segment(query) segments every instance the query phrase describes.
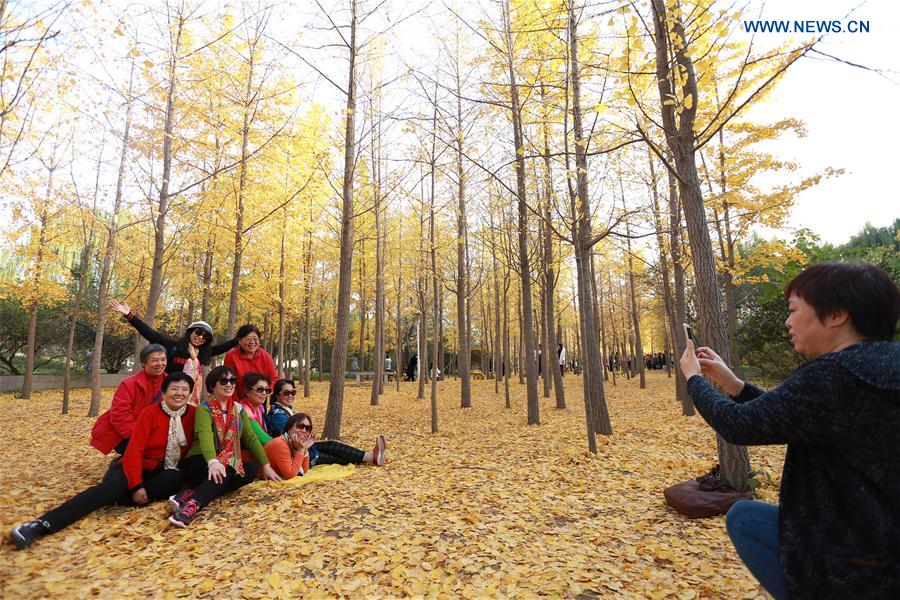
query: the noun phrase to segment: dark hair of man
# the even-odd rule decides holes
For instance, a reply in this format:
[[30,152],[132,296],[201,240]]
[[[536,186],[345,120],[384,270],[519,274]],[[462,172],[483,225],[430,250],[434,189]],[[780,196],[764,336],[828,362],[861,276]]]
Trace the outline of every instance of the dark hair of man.
[[162,383],[161,388],[163,392],[166,392],[170,384],[179,381],[187,383],[191,392],[193,391],[195,381],[194,381],[193,377],[182,371],[177,371],[166,376]]
[[271,383],[266,375],[255,372],[247,372],[242,378],[244,389],[248,390],[252,388],[261,381],[265,381],[268,385]]
[[219,380],[227,376],[236,376],[235,372],[229,367],[224,365],[220,365],[212,369],[207,375],[205,379],[205,386],[208,393],[212,393],[215,386]]
[[152,343],[142,348],[139,354],[139,359],[142,365],[146,363],[150,355],[154,353],[160,352],[166,355],[166,349],[161,345],[156,343]]
[[900,292],[895,284],[882,269],[868,263],[842,263],[832,262],[809,266],[789,282],[783,295],[787,300],[793,293],[813,307],[820,321],[835,311],[846,311],[855,330],[867,340],[889,340],[893,338],[900,313]]
[[285,386],[290,385],[296,388],[294,381],[290,379],[280,379],[274,384],[273,391],[273,400],[277,400],[277,398],[280,393]]
[[295,413],[289,417],[285,425],[284,430],[286,432],[288,432],[299,423],[306,419],[309,423],[311,427],[313,423],[311,418],[308,414],[304,413]]
[[257,336],[261,338],[262,337],[259,329],[255,325],[249,324],[245,324],[238,329],[236,334],[236,338],[240,339],[245,337],[252,333],[256,333]]

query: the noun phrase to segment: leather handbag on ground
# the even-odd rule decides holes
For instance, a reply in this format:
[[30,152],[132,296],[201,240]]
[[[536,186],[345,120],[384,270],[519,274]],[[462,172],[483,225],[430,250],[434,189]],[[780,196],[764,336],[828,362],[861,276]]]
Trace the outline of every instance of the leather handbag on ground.
[[738,492],[732,488],[720,478],[718,464],[707,474],[695,479],[679,483],[666,488],[663,492],[667,504],[683,515],[693,518],[699,518],[710,517],[725,514],[736,501],[743,499],[752,499],[754,495],[750,492]]

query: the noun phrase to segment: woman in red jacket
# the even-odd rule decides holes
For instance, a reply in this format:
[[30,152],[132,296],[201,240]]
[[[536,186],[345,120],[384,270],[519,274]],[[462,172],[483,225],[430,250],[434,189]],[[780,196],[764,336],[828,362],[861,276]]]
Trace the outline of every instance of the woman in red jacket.
[[10,535],[17,549],[28,548],[38,537],[59,531],[101,507],[117,504],[130,505],[145,505],[152,501],[165,499],[179,490],[184,480],[177,466],[192,443],[195,408],[187,404],[193,388],[193,378],[184,372],[174,372],[162,381],[162,401],[147,407],[139,416],[129,443],[122,459],[113,463],[100,483],[85,490],[39,518],[14,528]]
[[232,369],[238,380],[235,399],[242,400],[246,397],[247,392],[245,388],[243,379],[246,374],[252,372],[261,374],[267,378],[269,382],[278,381],[278,376],[274,362],[270,354],[260,346],[261,333],[255,325],[248,324],[240,327],[236,335],[238,347],[231,349],[225,354],[224,365]]

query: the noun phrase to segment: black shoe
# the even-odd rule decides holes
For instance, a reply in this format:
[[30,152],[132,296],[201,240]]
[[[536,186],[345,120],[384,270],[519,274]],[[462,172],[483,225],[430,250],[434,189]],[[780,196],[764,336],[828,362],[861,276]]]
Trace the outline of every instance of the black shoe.
[[50,524],[46,521],[38,520],[34,520],[13,528],[11,532],[11,538],[17,549],[22,550],[30,546],[36,539],[50,533]]

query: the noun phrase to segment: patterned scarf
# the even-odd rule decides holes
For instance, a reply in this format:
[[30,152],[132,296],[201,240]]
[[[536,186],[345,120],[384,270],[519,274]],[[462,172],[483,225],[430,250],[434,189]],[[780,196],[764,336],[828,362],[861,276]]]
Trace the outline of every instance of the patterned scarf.
[[177,410],[173,410],[167,406],[165,402],[160,402],[160,406],[165,414],[169,416],[169,421],[167,442],[165,454],[164,465],[164,469],[177,469],[179,463],[181,458],[181,447],[187,446],[187,440],[183,428],[181,417],[186,411],[187,407],[183,406]]
[[212,412],[214,433],[217,438],[218,452],[216,456],[220,463],[226,466],[231,466],[241,477],[245,476],[240,451],[238,423],[240,418],[237,407],[232,398],[229,397],[224,414],[219,400],[213,399],[206,404]]

